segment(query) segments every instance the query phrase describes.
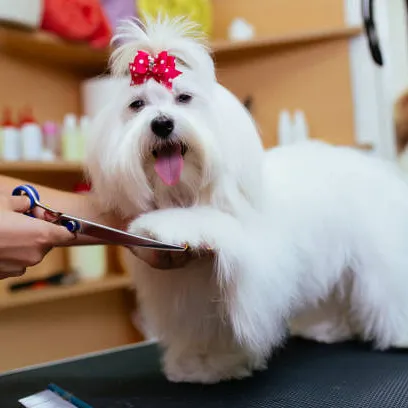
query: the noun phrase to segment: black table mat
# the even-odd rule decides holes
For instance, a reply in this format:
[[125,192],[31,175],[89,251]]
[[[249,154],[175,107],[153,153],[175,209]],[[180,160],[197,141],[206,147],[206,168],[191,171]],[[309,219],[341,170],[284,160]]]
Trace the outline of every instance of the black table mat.
[[18,407],[18,399],[45,389],[48,383],[53,382],[75,394],[96,408],[154,408],[158,407],[231,408],[270,408],[330,407],[337,408],[387,408],[408,407],[408,352],[395,351],[385,352],[374,352],[368,344],[348,343],[333,345],[324,345],[293,338],[279,353],[272,358],[267,371],[258,373],[253,378],[214,385],[175,384],[167,382],[160,372],[158,351],[155,345],[133,348],[9,375],[0,377],[0,408]]

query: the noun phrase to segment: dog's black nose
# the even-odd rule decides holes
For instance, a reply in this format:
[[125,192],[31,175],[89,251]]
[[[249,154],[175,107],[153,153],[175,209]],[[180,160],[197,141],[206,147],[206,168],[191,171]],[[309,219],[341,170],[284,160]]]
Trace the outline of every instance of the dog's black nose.
[[159,116],[152,120],[151,125],[151,130],[152,130],[154,134],[163,139],[167,138],[170,135],[174,128],[174,124],[173,120],[165,116]]

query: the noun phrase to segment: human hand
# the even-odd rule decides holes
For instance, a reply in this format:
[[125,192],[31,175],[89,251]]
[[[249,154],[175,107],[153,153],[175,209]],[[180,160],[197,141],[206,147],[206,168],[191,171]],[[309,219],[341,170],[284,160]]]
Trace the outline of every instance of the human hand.
[[191,261],[195,259],[207,257],[209,259],[214,259],[214,251],[207,249],[194,250],[188,249],[185,251],[173,251],[150,249],[135,247],[131,247],[130,249],[133,254],[153,268],[158,269],[174,269],[181,268],[188,264]]
[[22,214],[29,210],[30,202],[28,198],[24,196],[17,197],[13,196],[8,197],[4,195],[0,197],[0,279],[23,275],[27,267],[37,265],[53,247],[67,244],[75,239],[75,235],[71,233],[64,227],[55,225],[51,223],[44,221],[45,217],[44,211],[36,210],[35,215],[38,218],[32,218]]
[[[127,230],[131,233],[164,242],[188,247],[186,251],[172,251],[145,249],[137,247],[130,248],[134,255],[156,269],[173,269],[183,267],[193,260],[201,258],[207,260],[214,261],[218,253],[231,241],[230,237],[240,233],[241,227],[238,221],[230,215],[214,208],[198,207],[161,209],[140,215],[129,224]],[[223,229],[214,227],[214,225],[224,225]]]

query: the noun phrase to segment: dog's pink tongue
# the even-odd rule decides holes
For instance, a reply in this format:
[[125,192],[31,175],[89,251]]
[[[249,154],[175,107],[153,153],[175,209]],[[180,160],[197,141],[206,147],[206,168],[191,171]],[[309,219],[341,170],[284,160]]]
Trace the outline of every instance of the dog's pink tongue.
[[168,146],[157,151],[157,157],[154,168],[156,172],[163,182],[167,185],[171,186],[176,184],[179,182],[183,168],[184,162],[183,157],[181,151],[181,146],[178,144],[174,145]]

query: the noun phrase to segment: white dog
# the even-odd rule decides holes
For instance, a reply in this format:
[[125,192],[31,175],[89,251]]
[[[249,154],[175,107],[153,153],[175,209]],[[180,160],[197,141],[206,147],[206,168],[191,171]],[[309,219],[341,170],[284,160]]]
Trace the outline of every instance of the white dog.
[[204,44],[193,33],[194,26],[184,20],[163,20],[141,26],[135,22],[124,22],[116,39],[121,42],[111,56],[112,73],[117,76],[131,75],[97,119],[89,143],[87,164],[94,189],[107,208],[114,209],[133,219],[129,231],[150,236],[169,243],[189,245],[193,249],[212,247],[217,258],[201,257],[192,260],[184,267],[168,271],[154,269],[136,258],[134,270],[137,294],[146,321],[164,349],[164,371],[169,380],[208,383],[249,376],[253,370],[263,369],[269,356],[286,338],[290,318],[295,320],[294,333],[328,342],[342,340],[355,335],[365,340],[372,340],[379,349],[408,346],[408,187],[393,166],[346,148],[335,148],[315,141],[264,151],[257,129],[246,110],[232,94],[216,81],[213,62]]

